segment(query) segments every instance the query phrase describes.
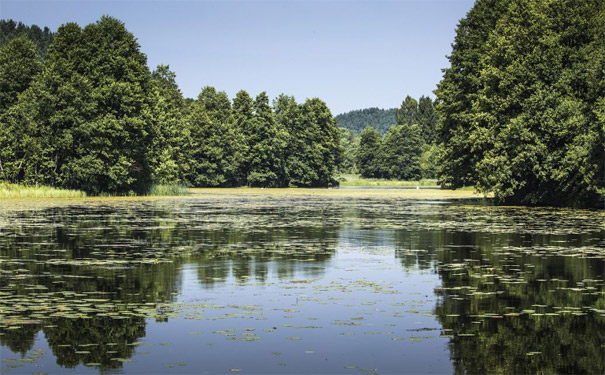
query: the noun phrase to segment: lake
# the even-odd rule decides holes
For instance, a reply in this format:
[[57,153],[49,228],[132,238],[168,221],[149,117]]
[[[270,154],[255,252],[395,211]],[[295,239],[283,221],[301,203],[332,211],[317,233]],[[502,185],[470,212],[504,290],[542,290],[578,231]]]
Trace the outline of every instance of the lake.
[[545,373],[605,373],[605,212],[597,210],[497,207],[480,200],[399,199],[395,193],[375,193],[365,196],[353,188],[354,194],[227,194],[164,199],[88,199],[47,204],[15,204],[0,210],[0,371],[10,374],[234,374],[262,374]]

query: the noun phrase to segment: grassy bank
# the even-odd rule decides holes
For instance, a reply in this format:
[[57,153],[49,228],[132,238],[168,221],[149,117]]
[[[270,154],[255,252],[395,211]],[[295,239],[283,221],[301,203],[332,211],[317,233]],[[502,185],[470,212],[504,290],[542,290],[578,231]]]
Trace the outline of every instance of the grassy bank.
[[483,195],[476,194],[473,190],[467,189],[452,190],[432,189],[374,189],[370,188],[338,189],[316,188],[289,188],[267,189],[242,187],[244,188],[197,188],[187,189],[190,195],[176,197],[172,196],[104,196],[86,197],[82,195],[67,196],[63,199],[54,199],[49,194],[43,197],[31,195],[12,195],[8,197],[0,192],[0,220],[4,211],[25,210],[39,210],[54,207],[64,207],[68,205],[84,205],[88,206],[101,205],[112,205],[131,204],[131,202],[172,201],[178,200],[182,202],[199,199],[207,201],[218,200],[234,200],[240,203],[244,201],[285,200],[291,199],[293,204],[305,204],[306,199],[320,199],[345,201],[359,199],[433,201],[462,200],[469,199],[473,200],[483,198]]
[[392,180],[368,178],[363,178],[357,175],[347,174],[339,176],[340,186],[365,186],[378,187],[382,186],[387,187],[415,187],[419,186],[424,187],[428,186],[435,187],[439,186],[436,179],[424,179],[416,181]]
[[44,186],[26,186],[18,184],[13,184],[0,182],[0,198],[79,198],[86,197],[86,193],[82,191],[76,190],[61,189]]
[[[63,189],[45,186],[29,186],[0,182],[0,199],[5,198],[79,198],[88,197],[85,192],[78,190]],[[151,186],[145,196],[183,196],[191,194],[188,188],[181,185],[161,185],[157,184]],[[115,195],[109,194],[102,194],[101,197],[115,197]]]
[[[87,197],[85,192],[74,190],[67,190],[41,186],[35,187],[4,183],[0,183],[0,199],[9,199],[15,202],[21,202],[20,199],[41,198],[37,201],[54,198],[86,198],[89,202],[110,200],[125,201],[136,199],[151,199],[165,197],[182,196],[192,198],[253,197],[277,198],[282,197],[310,196],[332,198],[385,198],[423,200],[436,200],[482,198],[482,195],[476,194],[472,188],[453,190],[431,189],[346,189],[306,188],[282,188],[268,189],[243,187],[239,188],[187,188],[182,186],[166,185],[154,185],[145,196],[113,196]],[[374,185],[372,186],[417,186],[419,185]],[[412,182],[400,181],[390,181],[409,184]],[[352,186],[369,186],[367,185],[348,185]]]
[[357,189],[343,189],[335,188],[331,189],[323,188],[270,188],[266,189],[258,188],[247,188],[194,188],[190,189],[193,193],[192,197],[209,198],[227,198],[231,197],[260,198],[278,199],[290,197],[316,197],[342,199],[354,198],[365,199],[398,199],[423,200],[477,199],[484,196],[476,193],[471,189],[446,190],[438,189],[374,189],[370,188],[366,189],[361,188]]

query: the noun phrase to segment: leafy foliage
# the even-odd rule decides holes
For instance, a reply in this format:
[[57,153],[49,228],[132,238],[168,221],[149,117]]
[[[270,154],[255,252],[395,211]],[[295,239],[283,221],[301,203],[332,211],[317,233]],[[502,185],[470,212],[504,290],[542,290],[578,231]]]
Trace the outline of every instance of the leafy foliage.
[[403,101],[401,106],[395,112],[398,125],[390,127],[383,138],[374,127],[367,128],[362,131],[357,149],[356,166],[362,177],[369,178],[378,178],[412,180],[435,177],[435,157],[436,147],[430,147],[434,142],[434,131],[437,121],[437,117],[433,107],[433,100],[428,97],[422,96],[419,101],[407,96]]
[[34,43],[36,47],[35,49],[37,54],[41,59],[45,57],[48,49],[53,39],[54,34],[46,26],[42,29],[36,25],[28,26],[20,22],[17,22],[10,20],[0,20],[0,47],[4,46],[14,39],[25,36]]
[[41,64],[36,54],[33,42],[24,36],[15,39],[4,45],[0,50],[0,115],[17,102],[18,95],[27,89],[35,75],[41,70]]
[[36,77],[31,86],[20,98],[19,102],[9,114],[8,123],[16,128],[25,127],[22,132],[32,140],[20,160],[20,170],[16,171],[26,183],[42,184],[80,189],[96,194],[104,191],[114,193],[143,192],[150,179],[148,152],[151,142],[151,77],[146,65],[146,58],[141,52],[134,36],[128,32],[120,21],[109,17],[102,17],[98,22],[81,29],[77,24],[67,24],[59,28],[48,53],[43,72]]
[[340,145],[342,149],[342,160],[339,166],[339,172],[346,174],[352,174],[357,173],[356,158],[357,153],[359,148],[360,137],[356,137],[353,132],[345,128],[339,128],[340,132]]
[[414,124],[410,125],[402,124],[393,127],[386,133],[381,142],[380,155],[380,163],[381,177],[390,179],[411,180],[420,179],[422,174],[420,166],[420,158],[422,151],[422,141],[420,128]]
[[371,126],[381,134],[385,134],[390,127],[397,124],[396,109],[382,109],[373,107],[364,109],[347,112],[336,116],[336,126],[348,129],[356,135],[359,135],[366,127]]
[[459,26],[450,61],[452,66],[447,69],[437,91],[441,121],[439,128],[439,141],[442,146],[440,180],[453,187],[473,183],[482,191],[492,191],[499,201],[518,204],[596,206],[605,203],[605,149],[603,113],[603,67],[605,63],[603,37],[604,3],[592,0],[570,1],[559,0],[530,2],[485,0],[478,2]]
[[190,131],[185,120],[187,109],[181,92],[176,83],[176,74],[170,70],[168,65],[159,65],[152,74],[152,82],[154,86],[153,111],[154,126],[152,147],[149,151],[152,168],[152,180],[159,185],[184,184],[186,180],[186,176],[190,169],[186,152],[191,143]]
[[[35,50],[35,44],[25,36],[13,39],[0,49],[0,180],[28,185],[44,185],[80,189],[92,194],[145,194],[153,186],[239,186],[244,185],[266,187],[302,186],[327,186],[334,183],[333,175],[342,159],[339,131],[327,106],[320,99],[309,99],[301,105],[285,95],[279,96],[273,109],[265,92],[253,99],[244,91],[239,92],[232,103],[226,94],[211,87],[204,87],[196,100],[184,99],[176,83],[176,76],[167,65],[159,65],[152,74],[135,38],[119,20],[105,16],[95,23],[82,28],[74,23],[64,24],[55,34],[45,59],[41,61]],[[22,30],[22,26],[3,23],[2,27]]]
[[367,127],[361,132],[357,157],[357,169],[363,178],[379,178],[382,174],[381,159],[379,153],[382,141],[381,137],[377,130],[372,127]]

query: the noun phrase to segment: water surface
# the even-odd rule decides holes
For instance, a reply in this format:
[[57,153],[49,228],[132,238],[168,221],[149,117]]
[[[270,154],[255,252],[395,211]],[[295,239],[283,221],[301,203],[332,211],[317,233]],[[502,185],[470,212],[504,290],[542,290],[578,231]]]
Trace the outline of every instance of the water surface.
[[4,210],[0,214],[0,370],[7,373],[118,373],[122,374],[275,373],[363,374],[438,373],[605,373],[605,294],[604,290],[605,218],[603,211],[539,209],[497,207],[466,201],[437,202],[355,197],[256,196],[77,202],[46,208]]

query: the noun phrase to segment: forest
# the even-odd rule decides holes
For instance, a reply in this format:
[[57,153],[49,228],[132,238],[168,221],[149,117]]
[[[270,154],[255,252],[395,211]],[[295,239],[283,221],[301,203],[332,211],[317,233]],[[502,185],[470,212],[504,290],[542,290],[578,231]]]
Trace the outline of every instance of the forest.
[[355,110],[340,114],[335,117],[337,126],[343,128],[350,130],[355,135],[359,135],[366,127],[371,126],[377,130],[380,134],[384,135],[390,127],[397,124],[396,108],[384,109],[373,107],[363,109]]
[[119,20],[106,16],[83,28],[72,22],[62,26],[55,32],[10,21],[0,21],[0,181],[80,189],[92,194],[108,193],[123,194],[145,192],[152,184],[181,184],[185,186],[209,186],[314,187],[336,185],[338,173],[356,173],[369,178],[405,179],[436,178],[443,188],[475,187],[480,193],[492,194],[499,204],[604,207],[605,199],[605,2],[597,0],[565,1],[478,0],[458,25],[448,64],[434,93],[437,99],[406,97],[398,109],[367,108],[333,117],[325,102],[315,98],[298,104],[294,98],[283,94],[271,101],[264,92],[254,97],[242,90],[233,99],[212,87],[204,87],[196,99],[184,99],[167,64],[150,71],[136,39]]
[[184,98],[175,81],[176,76],[167,65],[161,65],[151,72],[135,38],[119,20],[105,15],[98,21],[83,28],[74,23],[65,23],[54,34],[35,26],[29,28],[11,21],[2,21],[3,44],[0,50],[0,179],[5,182],[79,189],[91,194],[143,194],[154,184],[181,184],[187,186],[315,187],[336,184],[333,175],[341,159],[340,134],[330,110],[322,100],[314,98],[298,104],[293,97],[281,95],[271,102],[264,91],[255,97],[242,90],[231,101],[226,94],[211,87],[204,87],[196,100]]
[[347,157],[352,158],[353,172],[360,174],[363,178],[378,178],[404,180],[417,180],[423,178],[431,179],[436,177],[436,161],[437,153],[435,145],[435,133],[438,119],[434,106],[434,102],[430,97],[422,96],[417,100],[407,95],[400,108],[394,109],[396,124],[388,128],[384,135],[373,126],[367,126],[363,128],[360,135],[356,137],[343,130],[343,137],[341,143],[344,150],[343,164],[347,165]]

